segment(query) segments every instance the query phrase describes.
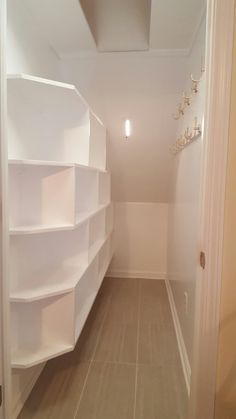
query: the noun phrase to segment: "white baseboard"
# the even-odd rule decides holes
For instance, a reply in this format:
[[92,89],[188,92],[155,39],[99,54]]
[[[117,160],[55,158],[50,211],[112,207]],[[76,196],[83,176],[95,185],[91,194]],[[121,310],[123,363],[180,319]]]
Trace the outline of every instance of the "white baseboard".
[[165,280],[168,296],[171,310],[175,329],[181,360],[184,376],[188,395],[190,395],[191,369],[187,352],[184,340],[180,323],[176,308],[172,291],[168,278]]
[[166,273],[164,272],[147,271],[123,270],[109,270],[106,274],[107,277],[126,278],[135,278],[148,279],[165,280],[166,278]]
[[34,386],[40,375],[45,365],[45,363],[38,365],[38,368],[34,368],[32,372],[32,374],[27,381],[27,383],[20,393],[17,398],[17,400],[13,407],[12,416],[13,419],[16,419],[21,411]]

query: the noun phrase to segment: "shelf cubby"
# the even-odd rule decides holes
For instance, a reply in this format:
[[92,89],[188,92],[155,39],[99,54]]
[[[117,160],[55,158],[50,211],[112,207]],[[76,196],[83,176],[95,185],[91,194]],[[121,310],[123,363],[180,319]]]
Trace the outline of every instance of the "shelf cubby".
[[99,287],[105,275],[109,265],[111,257],[111,236],[108,236],[103,245],[99,253],[98,262],[98,279]]
[[69,293],[65,295],[25,304],[14,304],[11,311],[12,348],[12,366],[16,368],[27,368],[46,361],[51,358],[72,350],[73,346],[73,338],[74,334],[73,329],[74,303],[73,294]]
[[10,244],[11,263],[10,268],[11,299],[14,301],[30,301],[62,293],[73,289],[75,285],[86,268],[88,264],[88,246],[89,234],[88,223],[84,223],[75,230],[41,234],[43,235],[24,235],[11,237]]
[[96,257],[93,261],[88,267],[86,271],[78,283],[75,290],[75,340],[74,344],[78,339],[84,324],[97,294],[99,288],[97,279],[98,277],[98,261]]
[[105,169],[106,149],[106,130],[102,123],[93,113],[74,85],[72,85],[23,74],[8,76],[8,120],[9,142],[9,158],[24,160],[46,160],[66,162],[72,162],[88,166],[94,166],[100,169]]
[[106,131],[104,127],[100,121],[94,114],[90,112],[90,139],[89,162],[89,166],[96,167],[101,169],[105,169],[106,167]]
[[105,223],[106,209],[101,210],[103,211],[98,212],[95,216],[90,219],[89,226],[89,261],[93,260],[95,254],[96,255],[97,254],[101,247],[105,239],[106,232],[105,229]]
[[99,178],[99,204],[106,204],[110,203],[111,199],[111,177],[109,172],[103,172],[105,173],[100,173],[98,174]]
[[9,218],[10,229],[14,231],[30,230],[47,228],[71,226],[74,224],[74,196],[73,192],[74,184],[74,168],[27,165],[9,165],[9,197],[10,219]]
[[76,177],[75,200],[76,222],[78,225],[82,221],[87,217],[98,209],[98,172],[91,170],[85,170],[81,168],[77,167],[76,170]]

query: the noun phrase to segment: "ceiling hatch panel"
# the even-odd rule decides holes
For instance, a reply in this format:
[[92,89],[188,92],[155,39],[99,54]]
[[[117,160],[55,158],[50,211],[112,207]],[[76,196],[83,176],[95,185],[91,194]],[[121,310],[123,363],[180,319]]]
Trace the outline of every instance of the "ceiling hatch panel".
[[151,0],[80,0],[80,2],[99,51],[107,52],[116,51],[132,51],[147,50],[149,46],[150,20],[151,8]]

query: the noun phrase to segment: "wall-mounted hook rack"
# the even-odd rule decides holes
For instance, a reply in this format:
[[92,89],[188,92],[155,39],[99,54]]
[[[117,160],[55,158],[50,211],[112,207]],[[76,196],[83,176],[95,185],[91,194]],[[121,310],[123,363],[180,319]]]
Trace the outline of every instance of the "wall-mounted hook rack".
[[179,137],[176,141],[170,148],[170,150],[172,154],[176,154],[194,141],[201,137],[202,132],[201,127],[201,123],[198,123],[198,118],[196,117],[195,116],[192,131],[188,126],[185,130],[184,134]]
[[199,118],[195,117],[194,122],[194,128],[193,126],[194,135],[201,135],[202,131],[201,127],[201,123],[198,123],[198,119]]
[[179,103],[178,106],[177,110],[177,114],[173,114],[173,118],[176,120],[180,119],[180,117],[184,115],[184,112],[185,108],[183,104],[181,103]]
[[192,85],[191,90],[194,94],[198,93],[199,89],[198,91],[198,86],[201,80],[202,79],[195,79],[191,73],[191,77]]
[[186,94],[184,91],[183,94],[184,105],[189,106],[190,106],[191,102],[191,97],[186,95]]

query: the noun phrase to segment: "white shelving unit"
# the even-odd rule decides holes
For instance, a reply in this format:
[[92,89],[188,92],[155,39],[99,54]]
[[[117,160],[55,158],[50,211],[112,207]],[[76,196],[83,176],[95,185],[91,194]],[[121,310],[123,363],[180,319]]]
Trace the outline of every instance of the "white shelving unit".
[[8,80],[9,150],[10,263],[10,289],[12,333],[12,368],[28,368],[69,351],[73,350],[91,308],[111,259],[112,253],[113,208],[111,203],[110,184],[110,175],[106,170],[106,130],[74,86],[27,75],[10,75]]

